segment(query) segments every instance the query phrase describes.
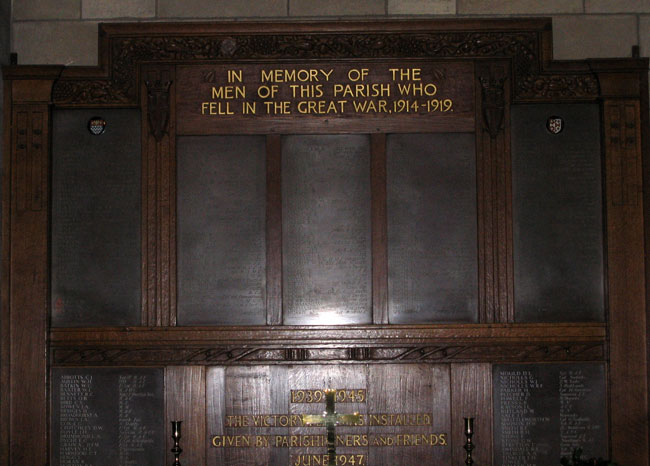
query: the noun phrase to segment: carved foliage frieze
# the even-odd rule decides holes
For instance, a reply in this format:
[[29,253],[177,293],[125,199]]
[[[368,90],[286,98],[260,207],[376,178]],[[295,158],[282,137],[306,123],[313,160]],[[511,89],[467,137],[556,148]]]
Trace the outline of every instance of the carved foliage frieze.
[[539,37],[536,31],[510,32],[446,32],[357,33],[337,34],[328,33],[284,34],[248,34],[221,36],[217,35],[149,37],[109,36],[110,64],[109,77],[105,80],[61,80],[55,84],[53,98],[57,104],[95,104],[136,103],[138,98],[138,68],[140,63],[165,62],[186,63],[196,61],[230,61],[234,59],[275,60],[369,58],[505,58],[512,59],[516,84],[515,95],[524,98],[569,97],[579,98],[595,96],[597,91],[596,79],[589,75],[541,75]]
[[247,347],[239,346],[184,348],[169,348],[135,347],[115,348],[61,347],[52,349],[52,364],[58,366],[111,365],[187,364],[200,365],[275,364],[303,362],[356,361],[390,363],[419,362],[425,363],[466,362],[533,362],[556,361],[600,361],[605,359],[604,342],[590,342],[586,343],[495,345],[475,345],[465,344],[398,347],[321,348],[314,347],[290,348]]

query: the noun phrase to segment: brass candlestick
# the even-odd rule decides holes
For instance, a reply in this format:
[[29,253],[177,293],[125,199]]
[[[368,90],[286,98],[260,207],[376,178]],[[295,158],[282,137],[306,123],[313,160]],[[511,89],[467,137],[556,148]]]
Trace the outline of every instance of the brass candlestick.
[[181,466],[179,458],[183,450],[181,449],[179,444],[181,436],[181,425],[182,421],[171,421],[172,427],[172,438],[174,442],[174,445],[171,451],[174,455],[175,459],[174,460],[173,466]]
[[464,432],[466,437],[466,442],[464,448],[466,451],[466,455],[465,464],[470,465],[474,463],[472,457],[472,450],[474,449],[474,445],[472,442],[472,437],[474,432],[473,429],[473,424],[474,418],[464,418],[464,422],[465,428]]

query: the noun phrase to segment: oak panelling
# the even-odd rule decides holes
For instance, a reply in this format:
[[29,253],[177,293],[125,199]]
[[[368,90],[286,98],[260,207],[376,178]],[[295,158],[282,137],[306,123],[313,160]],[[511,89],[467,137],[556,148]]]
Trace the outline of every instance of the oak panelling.
[[510,140],[510,112],[511,94],[510,69],[507,63],[497,61],[492,63],[477,63],[476,100],[477,114],[483,117],[476,120],[476,139],[478,239],[479,322],[487,323],[498,322],[510,322],[514,321],[513,272],[512,206]]
[[282,208],[281,163],[282,151],[280,135],[267,135],[266,140],[266,274],[266,313],[268,325],[280,325],[282,321]]
[[47,423],[48,413],[47,390],[47,345],[48,273],[47,266],[49,257],[48,236],[49,172],[49,109],[46,103],[36,102],[29,104],[16,104],[7,123],[11,122],[11,150],[4,156],[9,160],[7,172],[11,174],[5,180],[11,191],[10,198],[5,198],[3,216],[9,220],[9,231],[5,230],[4,249],[12,260],[3,278],[9,283],[7,307],[2,312],[9,317],[8,331],[10,344],[8,349],[9,383],[9,396],[2,404],[9,404],[8,417],[3,419],[9,426],[10,443],[8,464],[17,465],[47,464]]
[[171,65],[142,66],[142,79],[139,85],[141,98],[140,103],[142,110],[142,300],[142,326],[176,326],[176,161],[175,66]]
[[[209,412],[207,416],[227,418],[222,432],[211,431],[207,434],[211,437],[220,434],[232,436],[273,434],[276,428],[262,428],[254,426],[246,427],[235,425],[228,426],[227,416],[273,414],[271,390],[274,388],[269,366],[260,366],[253,368],[234,367],[225,369],[225,410],[219,413]],[[224,464],[235,466],[240,465],[270,465],[271,453],[270,448],[240,447],[220,447],[224,450]],[[215,464],[211,460],[209,464]]]
[[191,465],[204,465],[206,460],[206,413],[208,412],[206,404],[206,371],[211,370],[202,366],[171,366],[165,368],[165,401],[166,405],[165,426],[166,452],[166,464],[173,464],[174,456],[171,451],[174,444],[172,437],[171,421],[182,420],[180,445],[183,450],[181,463]]
[[450,374],[449,365],[410,364],[391,365],[374,365],[368,367],[368,403],[367,412],[374,414],[384,413],[429,414],[431,421],[431,425],[413,426],[380,426],[372,425],[368,427],[371,440],[380,435],[397,434],[437,434],[440,443],[434,446],[423,444],[416,446],[391,446],[373,447],[369,449],[368,465],[387,466],[408,466],[422,464],[450,464],[452,453],[451,439]]
[[621,464],[648,465],[648,410],[647,368],[645,264],[643,255],[639,253],[644,247],[642,181],[640,106],[638,100],[606,100],[603,109],[604,114],[607,220],[607,265],[609,318],[610,364],[611,429],[612,459]]
[[473,364],[451,364],[452,435],[453,457],[452,465],[459,466],[465,464],[466,453],[463,447],[466,441],[463,417],[474,417],[474,433],[472,440],[475,446],[472,456],[474,463],[487,466],[492,464],[492,372],[490,364],[477,363]]
[[206,465],[225,465],[225,448],[214,448],[211,443],[213,435],[222,435],[225,431],[225,419],[224,415],[226,408],[226,397],[225,388],[226,368],[213,366],[206,369],[206,436],[205,449]]
[[372,236],[372,292],[373,324],[388,324],[388,283],[387,279],[388,273],[387,216],[386,159],[386,136],[382,134],[371,134],[371,188],[372,204],[371,208]]

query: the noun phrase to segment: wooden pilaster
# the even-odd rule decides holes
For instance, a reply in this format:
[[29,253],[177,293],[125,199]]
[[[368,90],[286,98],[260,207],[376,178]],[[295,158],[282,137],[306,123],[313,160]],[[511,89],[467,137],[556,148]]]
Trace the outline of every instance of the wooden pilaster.
[[477,110],[476,126],[478,239],[479,289],[479,323],[514,322],[514,293],[512,223],[512,204],[510,138],[510,93],[509,70],[506,63],[497,62],[489,64],[477,64],[476,106]]
[[53,81],[58,69],[43,74],[42,79],[8,81],[6,99],[4,174],[3,233],[2,368],[2,461],[12,465],[42,465],[48,462],[48,370],[47,366],[48,294],[48,268],[49,140],[50,115],[49,104]]
[[170,65],[142,67],[141,99],[142,117],[142,288],[142,324],[148,326],[176,326],[176,184],[175,131],[175,67]]

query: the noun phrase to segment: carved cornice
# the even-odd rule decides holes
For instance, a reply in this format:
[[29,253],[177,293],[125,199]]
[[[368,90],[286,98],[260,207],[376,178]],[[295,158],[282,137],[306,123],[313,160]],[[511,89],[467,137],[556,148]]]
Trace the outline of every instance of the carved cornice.
[[591,361],[605,361],[605,342],[590,343],[493,345],[481,344],[477,345],[471,344],[418,346],[346,348],[324,348],[320,347],[282,348],[234,346],[225,346],[190,348],[177,347],[172,349],[144,347],[106,348],[97,347],[55,348],[52,352],[52,364],[56,366],[110,366],[133,365],[226,365],[324,363],[331,362],[400,363],[503,362]]
[[535,100],[553,97],[576,98],[594,98],[599,93],[596,78],[590,74],[544,74],[541,68],[540,36],[537,31],[446,31],[442,32],[330,33],[194,35],[141,37],[109,36],[106,40],[108,44],[109,74],[107,79],[63,78],[56,83],[53,94],[55,104],[78,105],[107,104],[136,104],[138,100],[138,68],[141,63],[167,62],[180,63],[244,60],[379,59],[415,58],[455,58],[459,59],[504,58],[512,60],[515,83],[515,99]]
[[258,327],[142,327],[96,328],[59,328],[50,330],[51,364],[64,366],[103,365],[156,365],[191,364],[202,365],[279,364],[341,362],[345,363],[366,362],[398,363],[403,362],[464,362],[605,360],[606,330],[603,323],[558,324],[479,324],[418,326],[400,325],[325,327],[264,326]]

